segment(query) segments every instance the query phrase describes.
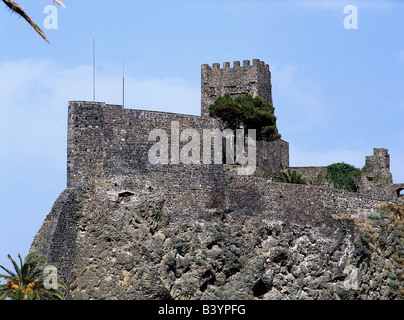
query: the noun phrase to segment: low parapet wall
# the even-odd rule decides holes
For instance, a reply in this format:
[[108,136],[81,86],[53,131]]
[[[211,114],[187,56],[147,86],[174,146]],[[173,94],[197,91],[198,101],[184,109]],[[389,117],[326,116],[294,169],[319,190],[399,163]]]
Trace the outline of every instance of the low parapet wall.
[[328,185],[328,184],[325,178],[327,173],[327,167],[323,166],[307,166],[305,167],[289,167],[290,171],[295,171],[302,174],[305,179],[307,180],[308,184],[314,184],[321,185],[325,184]]
[[271,182],[261,178],[255,177],[235,177],[229,181],[226,197],[229,207],[233,208],[241,214],[262,216],[269,219],[278,219],[291,224],[306,225],[316,227],[320,233],[328,237],[333,238],[333,234],[341,227],[341,221],[348,226],[353,219],[365,217],[371,212],[379,209],[381,204],[389,201],[389,199],[379,198],[375,198],[368,195],[332,189],[324,186],[305,185]]

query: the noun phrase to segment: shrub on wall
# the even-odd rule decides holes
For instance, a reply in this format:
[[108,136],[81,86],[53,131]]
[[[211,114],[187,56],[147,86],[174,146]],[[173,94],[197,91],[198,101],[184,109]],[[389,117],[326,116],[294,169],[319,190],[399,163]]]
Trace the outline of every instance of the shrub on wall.
[[299,173],[295,171],[290,171],[290,169],[288,169],[287,172],[281,171],[275,179],[275,181],[280,182],[287,183],[302,184],[306,184],[306,180],[301,173]]
[[273,175],[272,169],[268,166],[262,166],[260,170],[260,176],[266,179],[268,179],[272,177]]
[[209,108],[209,112],[210,116],[219,118],[231,129],[243,128],[246,129],[257,129],[257,140],[265,139],[268,140],[274,140],[280,138],[281,136],[278,132],[276,124],[276,118],[274,114],[274,108],[272,104],[265,102],[261,97],[254,97],[250,94],[241,95],[233,98],[228,93],[223,96],[220,96]]
[[334,188],[352,192],[356,192],[358,188],[357,183],[359,179],[361,174],[361,170],[351,165],[341,162],[343,163],[336,163],[332,164],[327,167],[327,180],[331,182]]

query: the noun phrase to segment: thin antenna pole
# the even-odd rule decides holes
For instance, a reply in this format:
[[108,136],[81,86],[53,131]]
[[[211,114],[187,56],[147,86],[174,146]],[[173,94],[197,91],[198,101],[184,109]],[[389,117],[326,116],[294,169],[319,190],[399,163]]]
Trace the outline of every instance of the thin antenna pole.
[[123,109],[125,106],[125,61],[123,57]]
[[95,40],[93,37],[93,100],[94,102],[96,98],[95,93]]

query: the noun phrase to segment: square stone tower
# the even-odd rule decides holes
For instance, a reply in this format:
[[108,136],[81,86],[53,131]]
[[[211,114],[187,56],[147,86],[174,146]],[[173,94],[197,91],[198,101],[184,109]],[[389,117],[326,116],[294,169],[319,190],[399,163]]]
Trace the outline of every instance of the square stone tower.
[[271,75],[268,64],[258,59],[254,59],[251,66],[249,60],[244,60],[241,67],[239,61],[234,61],[233,68],[230,68],[230,62],[223,62],[223,68],[220,68],[220,63],[213,63],[211,68],[208,64],[201,65],[201,116],[209,116],[209,106],[214,103],[218,97],[227,93],[233,96],[249,93],[254,97],[259,96],[265,101],[272,104],[272,96]]
[[374,148],[374,154],[371,156],[366,156],[366,162],[363,171],[365,171],[367,176],[369,180],[380,179],[382,177],[388,181],[392,180],[392,175],[390,172],[390,156],[387,149],[383,148]]
[[386,197],[390,197],[392,192],[390,190],[393,184],[392,175],[390,171],[390,156],[387,149],[383,148],[374,148],[372,156],[366,156],[366,160],[365,165],[362,169],[363,173],[360,178],[358,182],[358,191],[361,193],[366,193],[374,196],[376,195]]

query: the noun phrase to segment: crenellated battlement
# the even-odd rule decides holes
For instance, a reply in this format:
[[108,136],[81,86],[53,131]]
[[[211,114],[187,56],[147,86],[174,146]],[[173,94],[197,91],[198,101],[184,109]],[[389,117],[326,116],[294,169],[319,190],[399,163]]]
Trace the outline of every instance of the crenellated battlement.
[[222,69],[220,63],[213,63],[212,66],[205,64],[202,65],[202,70],[237,70],[241,68],[259,68],[264,69],[269,72],[269,65],[259,59],[253,59],[252,65],[250,61],[251,60],[243,60],[243,64],[241,65],[240,61],[234,61],[233,63],[233,67],[231,67],[230,62],[223,62],[223,64]]
[[209,116],[209,106],[214,103],[217,98],[227,93],[233,96],[236,96],[248,93],[254,96],[259,96],[267,102],[272,103],[272,96],[271,75],[268,64],[258,59],[253,59],[251,64],[250,60],[243,60],[242,66],[240,61],[234,61],[232,68],[229,62],[224,62],[222,66],[218,63],[213,63],[212,65],[204,64],[201,67],[201,116]]

